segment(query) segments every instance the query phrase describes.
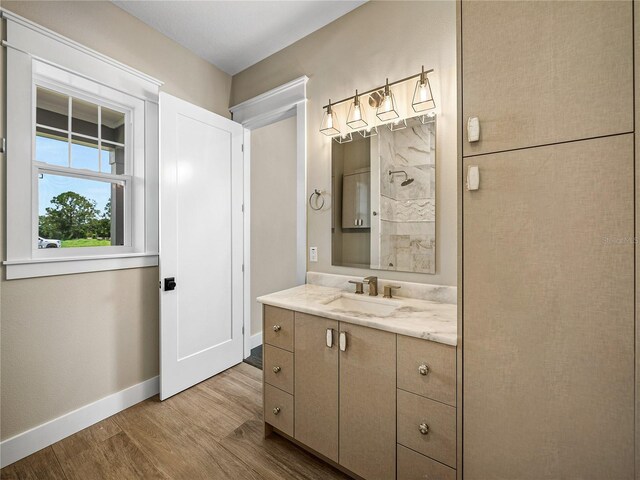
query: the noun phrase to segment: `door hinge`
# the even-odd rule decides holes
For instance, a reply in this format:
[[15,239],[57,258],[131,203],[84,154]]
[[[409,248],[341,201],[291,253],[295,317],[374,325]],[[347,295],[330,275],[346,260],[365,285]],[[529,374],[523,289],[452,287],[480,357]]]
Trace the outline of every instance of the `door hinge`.
[[163,282],[159,281],[159,289],[163,288],[162,287],[162,283]]
[[241,147],[241,151],[244,152],[244,144],[242,144]]
[[244,264],[242,264],[242,271],[244,274],[245,269]]
[[242,333],[244,336],[245,331],[244,324],[242,327]]
[[243,214],[245,210],[244,205],[243,203],[241,207],[242,212]]

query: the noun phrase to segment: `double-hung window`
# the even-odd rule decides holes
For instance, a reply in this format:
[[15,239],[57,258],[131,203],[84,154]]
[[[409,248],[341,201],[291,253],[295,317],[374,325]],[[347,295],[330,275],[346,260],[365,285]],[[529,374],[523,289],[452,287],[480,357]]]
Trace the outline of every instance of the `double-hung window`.
[[98,254],[107,246],[112,251],[131,251],[131,226],[132,166],[130,143],[132,111],[126,107],[109,103],[102,99],[67,93],[66,89],[36,80],[35,85],[35,144],[33,162],[35,200],[33,204],[34,228],[33,249],[46,252],[37,252],[39,257],[65,256],[66,252],[51,249],[92,248]]
[[95,271],[158,265],[158,91],[160,82],[100,54],[4,12],[7,22],[7,240],[6,275],[8,279]]

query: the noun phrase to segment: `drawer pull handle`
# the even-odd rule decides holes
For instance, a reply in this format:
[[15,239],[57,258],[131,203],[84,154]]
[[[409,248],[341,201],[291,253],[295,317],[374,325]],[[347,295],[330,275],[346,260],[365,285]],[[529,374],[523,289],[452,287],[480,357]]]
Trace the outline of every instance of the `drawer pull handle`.
[[281,367],[279,366],[274,366],[273,369],[272,369],[275,374],[279,373],[281,371]]
[[273,327],[273,331],[275,332],[279,332],[281,330],[281,326],[279,325],[274,325]]
[[280,407],[275,407],[273,410],[273,414],[276,415],[278,415],[279,414],[281,410]]
[[425,423],[421,423],[419,426],[419,430],[422,435],[427,435],[429,432],[429,426]]
[[418,370],[420,375],[426,376],[429,372],[429,367],[425,364],[423,364],[419,366]]

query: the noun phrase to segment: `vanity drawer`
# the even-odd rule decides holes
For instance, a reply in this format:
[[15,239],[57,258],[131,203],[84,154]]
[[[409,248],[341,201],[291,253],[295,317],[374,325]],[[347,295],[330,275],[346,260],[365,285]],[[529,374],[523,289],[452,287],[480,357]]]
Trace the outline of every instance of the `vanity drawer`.
[[294,436],[294,401],[293,396],[268,384],[264,384],[264,416],[265,422],[286,434],[292,437]]
[[293,351],[294,345],[294,311],[283,309],[267,305],[264,305],[264,343],[272,345],[289,351]]
[[456,470],[407,448],[401,445],[397,445],[397,480],[456,480]]
[[264,360],[263,364],[265,382],[289,393],[293,394],[294,376],[294,362],[293,353],[270,345],[264,345]]
[[397,442],[413,450],[428,456],[451,467],[455,467],[456,457],[456,408],[401,390],[397,390]]
[[454,406],[456,405],[456,348],[451,346],[416,338],[397,335],[397,374],[398,388]]

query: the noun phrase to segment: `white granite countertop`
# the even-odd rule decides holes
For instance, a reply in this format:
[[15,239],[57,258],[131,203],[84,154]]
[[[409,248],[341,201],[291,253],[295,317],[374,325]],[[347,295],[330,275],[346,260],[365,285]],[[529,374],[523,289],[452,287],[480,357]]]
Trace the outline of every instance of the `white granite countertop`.
[[[368,297],[366,293],[362,295],[357,295],[338,288],[311,284],[307,284],[259,297],[258,301],[264,304],[364,326],[454,346],[457,344],[457,308],[456,304],[441,303],[427,300],[398,297],[391,299],[384,299],[381,294],[376,297]],[[341,297],[348,301],[353,300],[371,301],[386,309],[396,307],[390,312],[372,313],[326,305]],[[376,310],[374,306],[370,310]]]

